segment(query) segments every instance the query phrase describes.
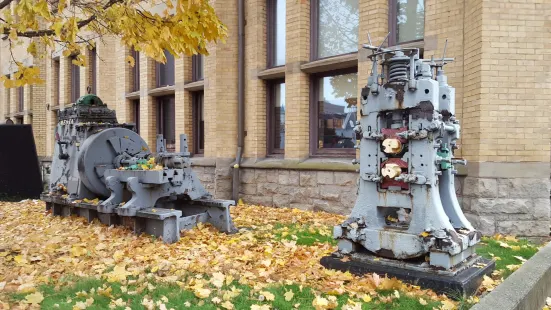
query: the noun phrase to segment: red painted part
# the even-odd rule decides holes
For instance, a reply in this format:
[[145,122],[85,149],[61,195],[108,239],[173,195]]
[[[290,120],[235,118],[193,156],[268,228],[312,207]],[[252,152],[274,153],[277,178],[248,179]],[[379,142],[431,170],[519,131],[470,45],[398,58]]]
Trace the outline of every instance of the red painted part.
[[385,139],[388,138],[397,138],[402,144],[407,143],[407,139],[406,139],[399,137],[396,136],[396,133],[407,131],[409,129],[406,127],[403,127],[395,129],[389,128],[385,128],[381,129],[381,133],[383,134]]
[[408,163],[399,158],[390,158],[381,163],[383,168],[386,164],[395,164],[399,166],[401,168],[407,170],[405,171],[407,174]]

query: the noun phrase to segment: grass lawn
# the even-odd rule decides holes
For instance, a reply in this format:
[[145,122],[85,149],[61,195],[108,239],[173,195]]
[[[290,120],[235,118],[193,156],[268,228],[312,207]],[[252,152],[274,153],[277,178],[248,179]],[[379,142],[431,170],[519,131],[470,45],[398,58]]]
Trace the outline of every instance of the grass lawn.
[[[205,225],[184,233],[178,243],[167,245],[149,236],[136,236],[120,227],[107,227],[98,223],[87,224],[83,219],[54,217],[46,213],[42,202],[0,202],[0,249],[0,308],[88,309],[346,309],[466,309],[478,299],[453,301],[442,295],[375,274],[362,277],[323,268],[319,263],[320,258],[334,251],[336,247],[331,235],[332,226],[342,221],[343,217],[338,215],[244,205],[232,210],[235,224],[242,229],[234,235],[223,234]],[[519,266],[539,249],[530,243],[510,237],[496,236],[492,238],[484,238],[477,251],[482,256],[496,260],[497,273],[482,286],[481,293],[490,290]]]

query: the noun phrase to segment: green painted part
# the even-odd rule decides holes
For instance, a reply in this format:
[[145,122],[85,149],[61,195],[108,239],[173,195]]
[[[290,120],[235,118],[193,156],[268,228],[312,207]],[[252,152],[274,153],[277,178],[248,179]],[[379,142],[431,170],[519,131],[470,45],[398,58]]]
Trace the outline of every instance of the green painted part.
[[[449,159],[447,160],[451,161],[451,158],[450,151],[445,144],[437,151],[437,155],[444,159]],[[442,161],[440,164],[440,168],[443,170],[446,170],[454,168],[453,167],[451,163],[452,162],[446,162]]]
[[103,106],[105,105],[99,97],[93,94],[89,94],[82,96],[76,101],[76,105],[84,105],[93,106],[91,105],[99,106]]

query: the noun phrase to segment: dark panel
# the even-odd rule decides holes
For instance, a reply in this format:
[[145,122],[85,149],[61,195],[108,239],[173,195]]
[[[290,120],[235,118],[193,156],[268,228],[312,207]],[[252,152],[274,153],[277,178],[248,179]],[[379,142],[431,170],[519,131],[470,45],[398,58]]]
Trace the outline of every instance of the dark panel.
[[0,125],[0,145],[2,145],[0,152],[0,195],[13,196],[23,198],[38,198],[42,190],[42,185],[40,169],[31,125]]

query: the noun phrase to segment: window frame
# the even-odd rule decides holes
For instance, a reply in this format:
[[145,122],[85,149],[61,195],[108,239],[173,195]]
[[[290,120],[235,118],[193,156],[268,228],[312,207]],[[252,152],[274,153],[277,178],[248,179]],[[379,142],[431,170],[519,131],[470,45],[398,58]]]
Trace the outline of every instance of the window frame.
[[[267,50],[267,59],[266,68],[274,68],[281,67],[285,66],[285,63],[280,65],[275,65],[275,48],[277,47],[276,42],[276,36],[277,24],[276,26],[277,18],[277,0],[267,0],[266,7],[266,14],[267,22],[266,26]],[[287,30],[285,24],[285,32]],[[287,1],[285,0],[279,0],[282,1]],[[286,63],[286,56],[285,61]]]
[[[175,84],[175,61],[174,55],[173,55],[169,52],[165,50],[165,54],[166,62],[165,64],[159,63],[161,62],[156,62],[156,87],[159,88],[163,87],[174,86]],[[161,68],[165,68],[165,70],[169,69],[168,74],[168,76],[166,71],[164,75],[170,77],[170,72],[171,74],[171,81],[167,81],[167,84],[161,84]],[[169,57],[172,57],[172,66],[169,65]],[[169,83],[172,82],[172,84]]]
[[[310,76],[310,113],[309,117],[310,127],[309,125],[310,133],[310,157],[335,157],[356,158],[356,148],[346,149],[318,149],[318,142],[319,136],[318,127],[319,109],[318,105],[319,97],[319,79],[331,76],[355,73],[358,75],[358,66],[354,67],[328,71],[312,74]],[[358,109],[362,107],[359,106],[360,101],[358,99]]]
[[70,79],[71,87],[71,98],[70,103],[76,103],[76,102],[80,96],[80,66],[73,64],[72,61],[75,58],[73,57],[69,59],[71,68],[71,81]]
[[273,109],[275,106],[275,101],[276,97],[275,86],[279,84],[285,83],[285,79],[284,78],[280,79],[275,79],[267,81],[266,112],[266,122],[267,126],[266,131],[267,134],[266,139],[267,154],[270,155],[276,155],[276,156],[285,154],[285,147],[282,149],[274,147],[275,137],[275,113],[273,113]]
[[[310,61],[322,60],[325,59],[358,53],[360,50],[359,46],[356,51],[339,54],[330,56],[322,57],[318,57],[319,55],[318,41],[319,37],[319,0],[311,0],[310,5]],[[360,40],[359,33],[358,35],[358,41]],[[358,0],[358,6],[360,1]]]
[[93,94],[97,94],[97,51],[95,47],[90,50],[90,65],[91,85],[91,93]]
[[388,16],[388,28],[390,33],[388,41],[388,46],[395,46],[399,44],[402,45],[409,44],[420,43],[424,42],[424,33],[423,38],[419,39],[406,41],[402,42],[398,42],[397,33],[398,28],[397,21],[397,12],[398,0],[388,0],[388,9],[389,7]]
[[131,55],[134,59],[134,66],[132,69],[132,79],[133,77],[132,84],[132,92],[136,92],[140,90],[140,53],[132,48]]
[[[200,123],[201,111],[204,115],[204,91],[196,91],[192,92],[192,120],[193,142],[193,152],[194,156],[198,155],[199,156],[204,156],[204,146],[201,150],[200,145],[200,138],[202,134],[203,146],[205,143],[205,131],[203,126],[203,132],[201,132],[200,127]],[[201,98],[202,100],[202,110],[200,109]]]
[[[204,57],[201,53],[196,55],[192,55],[192,81],[194,82],[204,80]],[[199,73],[202,67],[203,71],[203,76],[199,78]]]

